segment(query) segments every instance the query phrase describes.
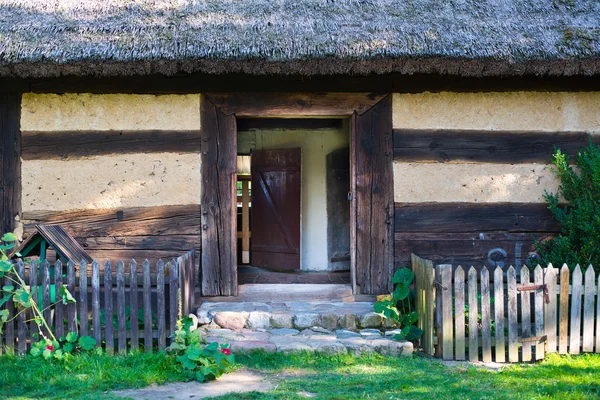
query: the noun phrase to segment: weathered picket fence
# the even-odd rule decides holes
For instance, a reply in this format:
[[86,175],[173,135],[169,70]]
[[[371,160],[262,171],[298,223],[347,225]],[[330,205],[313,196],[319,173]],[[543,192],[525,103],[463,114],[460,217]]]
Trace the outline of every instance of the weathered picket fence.
[[[53,265],[46,261],[42,264],[33,261],[27,264],[20,261],[16,262],[17,272],[30,288],[33,298],[42,310],[56,337],[60,337],[69,332],[78,332],[80,336],[91,335],[97,342],[97,346],[103,346],[108,354],[116,350],[121,353],[142,348],[147,352],[166,349],[168,335],[176,330],[176,322],[180,311],[186,316],[194,305],[194,291],[197,273],[193,251],[165,263],[160,259],[154,267],[146,260],[139,267],[134,259],[126,265],[123,261],[86,264],[69,261],[65,266],[60,260]],[[0,354],[4,351],[23,354],[29,350],[38,330],[29,312],[21,312],[16,319],[5,323],[3,333],[0,337]],[[58,291],[65,284],[77,302],[63,305]],[[10,300],[4,305],[12,316],[18,311]],[[13,284],[6,278],[6,285]],[[0,290],[0,299],[4,293]]]
[[[417,258],[413,264],[416,276],[417,300],[420,290],[428,293],[421,298],[428,299],[428,303],[421,306],[423,314],[422,319],[435,319],[434,326],[420,322],[425,332],[421,344],[425,351],[447,360],[464,360],[490,362],[517,362],[543,359],[546,353],[577,354],[584,352],[600,352],[600,287],[593,267],[589,266],[584,273],[578,264],[571,274],[566,264],[560,270],[550,265],[546,268],[537,265],[531,272],[527,266],[521,267],[519,275],[513,266],[506,269],[496,267],[491,273],[485,266],[479,271],[472,267],[466,271],[460,266],[455,268],[451,265],[437,265],[432,279],[431,268]],[[429,334],[437,340],[428,341]],[[426,311],[434,309],[433,315]]]

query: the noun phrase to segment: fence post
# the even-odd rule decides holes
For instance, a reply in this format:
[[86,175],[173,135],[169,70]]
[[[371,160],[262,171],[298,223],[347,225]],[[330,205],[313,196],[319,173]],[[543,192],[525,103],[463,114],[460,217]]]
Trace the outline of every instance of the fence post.
[[176,324],[178,319],[179,309],[179,285],[178,266],[177,262],[174,258],[169,264],[169,308],[170,315],[169,316],[169,335],[173,334],[177,329]]
[[139,337],[138,298],[137,266],[136,260],[131,260],[129,265],[130,269],[130,323],[131,333],[130,346],[133,351],[138,351],[139,347]]
[[[544,334],[544,309],[545,297],[544,290],[540,288],[536,290],[534,299],[535,311],[535,317],[534,321],[535,325],[535,335],[540,338],[542,338]],[[536,343],[536,353],[535,351],[536,360],[542,360],[545,356],[545,340],[539,339]],[[543,272],[541,267],[539,264],[534,271],[534,284],[543,288]]]
[[119,260],[117,264],[117,274],[116,278],[117,288],[117,305],[118,327],[118,331],[117,335],[118,339],[118,350],[119,354],[126,354],[127,350],[126,337],[126,326],[125,303],[125,275],[124,264],[122,260]]
[[163,260],[158,260],[157,265],[157,307],[158,329],[158,347],[159,351],[165,350],[166,344],[166,337],[165,326],[166,322],[165,317],[165,289],[164,285],[165,281],[165,269]]
[[465,345],[465,274],[462,266],[458,266],[455,272],[454,281],[455,311],[455,342],[456,346],[455,353],[455,360],[462,361],[466,360]]
[[113,318],[113,309],[112,286],[112,264],[108,259],[104,264],[104,278],[105,322],[105,329],[106,351],[107,353],[112,355],[114,352],[114,341]]
[[583,352],[593,352],[594,348],[594,300],[595,296],[594,292],[595,286],[595,272],[593,267],[589,265],[586,271],[585,276],[584,301],[583,328],[583,344],[582,348]]
[[63,303],[61,300],[60,289],[63,285],[63,266],[61,261],[57,260],[55,264],[55,274],[54,278],[55,288],[55,302],[56,300],[55,309],[55,334],[57,338],[64,336],[64,308]]
[[549,302],[546,306],[544,320],[545,325],[544,329],[546,337],[546,351],[550,353],[555,353],[557,350],[557,341],[556,343],[557,335],[557,269],[552,266],[553,265],[549,263],[544,280],[548,293]]
[[[521,291],[521,336],[526,339],[532,337],[531,330],[530,303],[531,297],[529,291]],[[531,360],[531,342],[527,340],[522,343],[522,361],[527,362]],[[521,286],[530,286],[530,272],[528,266],[523,266],[521,270],[521,280],[520,282]]]
[[481,304],[482,326],[482,362],[492,362],[491,339],[491,324],[490,305],[489,270],[484,266],[480,273],[481,287]]
[[570,325],[569,340],[569,354],[580,354],[581,338],[581,306],[582,284],[582,273],[580,265],[577,265],[573,273],[571,289],[571,302]]
[[494,315],[496,327],[495,332],[495,350],[496,362],[501,363],[506,361],[504,326],[505,328],[504,319],[504,298],[505,300],[504,292],[503,271],[500,267],[496,267],[494,271]]
[[434,319],[434,272],[433,263],[429,260],[423,259],[411,253],[412,269],[415,274],[416,308],[418,315],[418,327],[424,331],[421,340],[421,344],[426,354],[434,355],[433,337]]
[[80,264],[79,273],[80,296],[79,300],[80,304],[80,335],[85,336],[89,335],[88,322],[88,314],[87,291],[87,264],[83,259]]
[[567,265],[565,263],[560,270],[560,303],[559,316],[560,320],[559,327],[559,354],[567,354],[568,346],[568,333],[569,313],[568,309],[569,299],[569,282],[570,272]]
[[517,332],[517,295],[516,276],[516,272],[513,266],[510,266],[507,271],[507,285],[508,307],[508,358],[509,362],[519,362],[517,339],[518,341]]
[[479,341],[478,336],[478,303],[477,280],[477,273],[474,267],[471,267],[468,272],[468,301],[469,319],[469,361],[474,362],[478,361],[479,357],[478,356]]
[[100,267],[98,261],[94,260],[92,263],[92,270],[91,287],[92,291],[91,295],[92,299],[92,325],[93,335],[96,342],[97,347],[101,347],[101,328],[100,305]]

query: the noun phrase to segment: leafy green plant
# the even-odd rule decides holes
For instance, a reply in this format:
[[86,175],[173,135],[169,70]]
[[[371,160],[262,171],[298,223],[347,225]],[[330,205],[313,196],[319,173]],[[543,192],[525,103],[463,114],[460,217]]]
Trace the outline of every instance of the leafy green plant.
[[66,336],[62,337],[57,340],[44,339],[32,344],[30,354],[35,357],[42,357],[45,359],[68,360],[72,355],[84,352],[94,352],[98,354],[102,353],[102,348],[95,348],[97,341],[93,338],[89,336],[80,336],[75,332],[69,332]]
[[410,286],[414,279],[414,274],[409,268],[401,268],[395,272],[392,278],[392,283],[395,285],[392,294],[381,299],[374,304],[374,308],[375,312],[386,318],[391,320],[400,325],[401,329],[401,333],[393,336],[394,340],[407,340],[411,341],[418,340],[424,332],[414,324],[418,321],[418,313],[413,309],[411,295]]
[[560,180],[559,193],[546,192],[544,197],[553,216],[562,225],[560,234],[548,240],[535,242],[535,246],[544,265],[551,263],[558,267],[566,263],[573,269],[576,264],[587,265],[592,264],[596,270],[600,269],[600,148],[592,143],[578,152],[575,169],[570,164],[568,155],[556,150],[553,156],[554,171]]
[[235,362],[234,356],[231,352],[227,344],[219,344],[215,342],[207,344],[199,330],[193,329],[194,323],[191,318],[186,317],[178,319],[177,326],[178,328],[172,336],[173,340],[172,344],[167,348],[167,351],[175,354],[177,362],[181,364],[185,370],[192,374],[197,381],[201,382],[216,379],[225,373],[230,366]]

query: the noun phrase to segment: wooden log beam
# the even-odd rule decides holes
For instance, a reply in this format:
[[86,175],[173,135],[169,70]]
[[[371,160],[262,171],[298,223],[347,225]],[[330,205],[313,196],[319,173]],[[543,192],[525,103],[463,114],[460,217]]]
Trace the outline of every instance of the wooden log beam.
[[550,163],[552,155],[556,147],[565,153],[571,156],[573,161],[578,149],[586,146],[591,138],[596,144],[600,143],[600,137],[592,136],[586,132],[538,132],[504,131],[441,130],[412,130],[394,129],[394,159],[403,162],[470,162],[515,164],[516,163]]
[[21,214],[21,148],[20,119],[21,97],[21,93],[12,93],[0,92],[0,235],[6,232],[13,231],[16,226],[16,222],[15,218]]
[[170,152],[177,153],[200,153],[201,149],[200,131],[162,131],[158,130],[140,131],[132,131],[116,130],[114,131],[59,131],[55,132],[23,131],[22,136],[22,154],[24,160],[57,159],[64,159],[97,156],[108,154],[120,154]]

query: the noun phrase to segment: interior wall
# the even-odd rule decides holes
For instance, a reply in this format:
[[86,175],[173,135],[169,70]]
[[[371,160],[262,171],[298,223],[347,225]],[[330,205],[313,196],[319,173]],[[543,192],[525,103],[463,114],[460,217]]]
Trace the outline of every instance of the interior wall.
[[328,269],[327,236],[326,177],[326,155],[332,151],[349,146],[349,128],[346,121],[341,129],[287,130],[280,129],[258,130],[242,133],[238,141],[243,148],[239,148],[239,153],[246,152],[251,149],[271,149],[300,147],[302,151],[301,222],[301,269],[308,271],[323,271]]

